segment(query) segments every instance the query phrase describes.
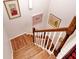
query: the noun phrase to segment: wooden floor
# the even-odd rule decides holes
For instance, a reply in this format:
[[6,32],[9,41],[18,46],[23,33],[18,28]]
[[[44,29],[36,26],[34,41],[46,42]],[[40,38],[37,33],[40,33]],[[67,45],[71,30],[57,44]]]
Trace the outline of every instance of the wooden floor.
[[22,34],[24,35],[21,35],[11,40],[11,44],[12,44],[13,51],[15,51],[23,47],[32,42],[33,42],[32,35]]
[[47,52],[33,43],[32,35],[28,35],[24,34],[24,35],[19,36],[11,40],[11,42],[13,50],[13,59],[56,59],[54,55],[55,54],[50,55],[47,53],[49,52]]

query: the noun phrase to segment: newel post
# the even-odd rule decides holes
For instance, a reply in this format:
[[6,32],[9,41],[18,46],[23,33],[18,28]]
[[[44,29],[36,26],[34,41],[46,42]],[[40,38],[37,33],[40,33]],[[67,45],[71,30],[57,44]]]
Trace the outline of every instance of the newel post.
[[33,41],[34,43],[35,32],[35,28],[33,28]]

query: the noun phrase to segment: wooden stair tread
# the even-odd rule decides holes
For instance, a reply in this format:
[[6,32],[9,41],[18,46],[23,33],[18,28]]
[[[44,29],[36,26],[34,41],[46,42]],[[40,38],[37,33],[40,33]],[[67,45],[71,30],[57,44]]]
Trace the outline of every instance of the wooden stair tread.
[[52,54],[47,58],[50,59],[56,59],[55,55],[53,54]]
[[13,51],[15,51],[21,48],[27,44],[26,39],[25,41],[24,35],[20,35],[22,36],[19,36],[11,40],[11,44],[12,44]]
[[14,59],[25,59],[23,58],[28,59],[34,56],[35,55],[36,55],[42,51],[43,50],[39,47],[35,45],[36,46],[31,47],[30,49],[20,53],[18,54],[17,52],[17,56],[14,56]]
[[43,51],[42,51],[38,54],[31,58],[32,59],[48,59],[49,55],[44,49]]
[[11,43],[13,50],[14,51],[15,51],[27,45],[28,44],[33,42],[33,38],[32,35],[28,34],[29,35],[26,34],[22,34],[24,35],[21,35],[13,39],[11,39]]
[[31,43],[32,44],[27,44],[27,45],[13,52],[15,56],[16,55],[22,53],[26,51],[35,46],[35,44]]
[[31,34],[24,34],[24,38],[25,38],[28,44],[29,44],[29,41],[30,43],[33,42],[33,35]]

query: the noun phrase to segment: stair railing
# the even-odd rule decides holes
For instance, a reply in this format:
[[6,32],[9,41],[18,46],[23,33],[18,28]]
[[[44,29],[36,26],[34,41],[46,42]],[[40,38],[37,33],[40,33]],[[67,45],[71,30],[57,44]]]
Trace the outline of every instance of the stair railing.
[[[66,28],[59,28],[51,29],[47,29],[43,30],[45,29],[41,30],[38,30],[34,28],[33,29],[33,42],[37,45],[43,48],[44,49],[50,54],[54,53],[55,56],[59,55],[58,54],[61,50],[61,49],[69,37],[71,35],[73,35],[71,34],[75,31],[76,27],[76,17],[75,15],[71,22],[69,26]],[[64,35],[64,36],[63,37],[63,35]]]

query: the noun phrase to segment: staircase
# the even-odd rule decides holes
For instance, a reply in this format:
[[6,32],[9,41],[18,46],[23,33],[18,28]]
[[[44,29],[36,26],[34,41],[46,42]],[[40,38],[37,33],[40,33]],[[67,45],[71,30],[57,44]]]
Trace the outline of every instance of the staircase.
[[13,59],[56,59],[57,56],[61,50],[63,46],[67,40],[70,36],[71,35],[72,35],[76,28],[76,17],[74,17],[71,22],[69,26],[70,27],[64,28],[49,29],[38,30],[34,28],[33,29],[33,35],[25,34],[15,38],[11,40],[11,42],[13,50]]
[[[55,59],[55,57],[52,53],[52,55],[48,55],[50,54],[45,50],[44,50],[40,47],[34,44],[32,40],[33,40],[32,37],[32,35],[23,34],[23,35],[17,37],[11,40],[13,51],[13,59],[48,59],[52,59],[52,57]],[[27,39],[26,40],[26,38],[27,38]],[[17,40],[18,40],[18,41],[17,42]],[[38,58],[38,57],[39,57],[40,58]]]

